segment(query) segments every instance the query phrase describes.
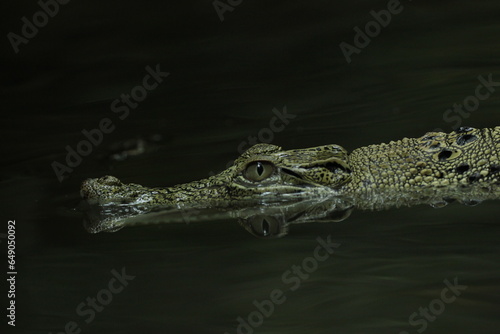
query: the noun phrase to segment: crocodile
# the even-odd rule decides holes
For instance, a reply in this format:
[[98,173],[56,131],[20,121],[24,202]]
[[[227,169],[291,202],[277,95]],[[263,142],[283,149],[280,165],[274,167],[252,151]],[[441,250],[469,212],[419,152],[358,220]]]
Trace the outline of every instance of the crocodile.
[[500,199],[500,126],[492,128],[477,129],[470,127],[462,127],[450,133],[430,132],[418,138],[405,138],[387,143],[357,148],[350,153],[342,147],[334,144],[302,149],[284,150],[279,146],[263,143],[254,145],[236,159],[232,166],[218,174],[204,179],[170,187],[159,187],[151,188],[132,183],[127,184],[112,176],[88,179],[83,182],[80,191],[82,198],[88,203],[103,206],[111,204],[129,205],[146,208],[163,207],[211,207],[219,205],[243,205],[249,200],[259,200],[262,204],[267,199],[283,201],[318,197],[340,199],[337,204],[340,211],[351,208],[379,210],[394,207],[427,204],[440,207],[454,201],[474,206],[484,200]]

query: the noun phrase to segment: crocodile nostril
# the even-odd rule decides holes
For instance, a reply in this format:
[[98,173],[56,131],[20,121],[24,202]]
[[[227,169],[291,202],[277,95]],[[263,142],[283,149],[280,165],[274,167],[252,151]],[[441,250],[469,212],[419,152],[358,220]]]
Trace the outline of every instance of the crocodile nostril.
[[91,200],[95,199],[98,194],[97,193],[95,187],[97,179],[86,179],[82,184],[80,188],[80,195],[83,199],[87,200]]
[[113,176],[104,176],[99,179],[100,183],[111,186],[116,185],[121,185],[121,181],[117,178]]

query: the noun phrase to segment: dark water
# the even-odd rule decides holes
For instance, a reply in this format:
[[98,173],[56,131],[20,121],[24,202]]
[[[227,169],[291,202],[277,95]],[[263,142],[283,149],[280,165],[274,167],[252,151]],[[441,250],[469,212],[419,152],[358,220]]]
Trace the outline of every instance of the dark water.
[[[254,238],[233,221],[221,221],[129,227],[114,233],[87,234],[75,209],[79,200],[78,188],[83,179],[111,174],[125,181],[151,186],[171,185],[205,177],[221,170],[238,155],[239,144],[270,126],[274,108],[296,115],[282,131],[273,133],[273,143],[290,149],[336,143],[350,150],[363,145],[419,135],[437,128],[449,131],[455,126],[491,127],[499,124],[500,92],[495,88],[466,116],[443,119],[446,110],[475,94],[481,76],[500,80],[499,3],[494,1],[403,1],[401,11],[348,64],[338,44],[354,44],[355,29],[374,19],[369,12],[388,8],[386,1],[317,1],[243,1],[220,20],[211,1],[160,2],[70,1],[15,54],[8,38],[4,39],[5,54],[2,96],[4,152],[1,167],[2,220],[15,219],[17,244],[16,327],[2,326],[19,333],[73,332],[92,333],[238,333],[238,316],[253,323],[239,327],[239,333],[425,333],[500,333],[499,202],[487,202],[475,207],[454,205],[438,210],[425,206],[378,212],[358,211],[342,223],[293,225],[287,237],[269,241]],[[55,161],[64,163],[67,145],[75,148],[84,137],[80,131],[95,129],[103,118],[110,118],[116,128],[59,183],[51,165]],[[122,120],[111,109],[112,102],[142,83],[148,67],[157,67],[171,74]],[[23,15],[30,19],[40,8],[36,2],[9,3],[3,32],[21,34]],[[151,147],[144,154],[120,161],[108,160],[112,145],[138,137],[150,138]],[[337,244],[334,252],[322,261],[312,260],[320,238]],[[123,269],[133,277],[121,291],[111,295],[109,281]],[[93,315],[87,299],[98,296],[105,306]],[[291,272],[293,264],[309,266],[310,274]],[[255,305],[275,297],[279,304],[264,303],[261,319]],[[445,280],[460,285],[455,295],[446,289]],[[5,238],[1,244],[5,255]]]

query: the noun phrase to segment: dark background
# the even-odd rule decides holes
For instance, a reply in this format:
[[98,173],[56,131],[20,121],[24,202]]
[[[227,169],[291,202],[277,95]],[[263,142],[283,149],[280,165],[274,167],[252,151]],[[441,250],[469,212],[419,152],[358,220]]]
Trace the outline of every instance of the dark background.
[[[402,1],[403,10],[348,65],[339,47],[340,42],[353,43],[355,26],[363,27],[372,18],[369,11],[387,9],[386,1],[244,1],[220,20],[211,1],[69,1],[16,55],[6,36],[3,40],[1,130],[4,139],[1,169],[2,222],[17,219],[17,333],[60,332],[68,321],[76,320],[84,333],[225,333],[236,333],[237,316],[247,317],[255,309],[251,302],[267,298],[274,288],[287,288],[281,281],[281,274],[313,253],[318,236],[331,238],[341,244],[335,255],[317,269],[255,332],[266,333],[416,333],[407,318],[441,294],[444,279],[457,279],[469,288],[426,328],[426,333],[498,333],[499,289],[498,202],[488,202],[472,208],[453,204],[439,211],[428,207],[404,208],[380,212],[357,212],[343,223],[294,225],[288,237],[272,241],[256,240],[232,221],[132,227],[110,234],[87,234],[75,209],[79,200],[78,187],[85,178],[112,174],[124,181],[160,187],[202,178],[221,170],[238,155],[238,144],[268,125],[275,108],[297,115],[283,131],[275,134],[273,143],[290,149],[336,143],[350,150],[360,146],[407,137],[415,137],[437,128],[450,132],[453,126],[442,118],[445,111],[474,93],[480,75],[499,78],[499,1]],[[81,130],[95,128],[105,116],[115,121],[116,129],[60,184],[51,167],[53,161],[64,162],[66,144],[75,147],[82,138]],[[107,286],[112,270],[124,267],[136,277],[88,326],[74,313],[77,305]],[[143,81],[146,66],[158,65],[171,75],[121,122],[111,110],[111,102]],[[40,8],[35,0],[4,3],[2,33],[21,33],[23,15],[30,19]],[[162,136],[145,154],[119,162],[107,160],[113,145],[141,136],[145,138]],[[462,125],[489,127],[499,125],[500,92],[494,92]]]

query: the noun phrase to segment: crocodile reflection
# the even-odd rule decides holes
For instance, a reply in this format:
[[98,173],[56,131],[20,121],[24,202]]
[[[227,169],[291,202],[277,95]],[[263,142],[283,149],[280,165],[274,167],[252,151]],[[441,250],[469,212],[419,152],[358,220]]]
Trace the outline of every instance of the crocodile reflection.
[[288,234],[289,230],[289,226],[293,223],[322,222],[340,222],[348,218],[352,212],[352,208],[341,211],[331,211],[329,216],[322,219],[300,219],[292,220],[294,219],[287,220],[285,216],[281,215],[257,215],[239,219],[239,224],[243,227],[250,233],[256,237],[269,239],[282,237]]
[[110,232],[115,232],[127,226],[175,223],[193,223],[198,222],[209,223],[217,220],[232,221],[236,220],[246,231],[259,238],[269,239],[282,237],[287,235],[292,224],[297,224],[318,222],[329,223],[342,221],[348,218],[352,211],[352,204],[343,199],[326,197],[321,199],[314,199],[279,202],[246,203],[246,207],[217,207],[208,208],[186,207],[181,209],[170,207],[158,207],[145,211],[140,208],[128,205],[118,205],[114,204],[102,205],[90,205],[84,201],[80,205],[80,210],[85,213],[84,226],[89,233]]

